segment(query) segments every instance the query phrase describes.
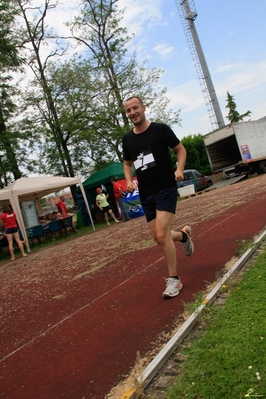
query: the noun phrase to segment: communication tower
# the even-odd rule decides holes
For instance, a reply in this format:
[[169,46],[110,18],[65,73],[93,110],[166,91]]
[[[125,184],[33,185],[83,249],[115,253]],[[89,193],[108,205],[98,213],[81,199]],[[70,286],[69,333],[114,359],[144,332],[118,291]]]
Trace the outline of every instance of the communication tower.
[[193,0],[176,0],[177,7],[179,12],[182,23],[188,43],[196,69],[204,97],[206,101],[207,108],[213,129],[214,130],[225,125],[214,87],[212,81],[204,55],[199,39],[194,22],[197,17],[197,12]]

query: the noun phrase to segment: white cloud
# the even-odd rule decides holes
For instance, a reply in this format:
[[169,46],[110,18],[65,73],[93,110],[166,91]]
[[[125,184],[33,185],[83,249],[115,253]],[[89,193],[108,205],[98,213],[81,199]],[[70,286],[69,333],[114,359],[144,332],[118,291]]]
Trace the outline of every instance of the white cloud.
[[221,73],[227,72],[232,70],[235,69],[235,64],[231,63],[230,64],[228,63],[229,64],[224,64],[219,66],[218,68],[218,72]]
[[266,102],[262,103],[261,104],[261,105],[257,107],[253,112],[252,109],[250,109],[252,113],[251,114],[251,118],[254,120],[260,119],[261,118],[265,116],[266,116]]
[[150,29],[154,24],[158,24],[162,19],[162,15],[160,7],[162,2],[161,0],[135,0],[134,2],[130,2],[127,0],[119,0],[118,5],[119,9],[124,9],[125,11],[123,21],[124,26],[126,26],[129,32],[135,36],[144,35],[146,29]]
[[[227,117],[228,111],[225,107],[227,98],[227,90],[234,97],[239,113],[243,113],[251,109],[251,119],[256,120],[266,115],[266,104],[265,100],[266,96],[266,60],[259,63],[244,63],[230,64],[230,68],[224,68],[220,76],[221,69],[219,67],[214,76],[215,80],[219,79],[218,83],[215,84],[215,88],[222,114],[226,125],[228,122]],[[198,133],[206,134],[212,130],[212,126],[209,117],[203,94],[200,89],[199,81],[196,79],[188,81],[184,84],[173,86],[173,80],[168,86],[167,97],[171,100],[170,107],[175,110],[181,108],[181,120],[182,128],[178,127],[175,130],[179,138]]]
[[[198,109],[205,104],[203,96],[201,92],[198,88],[199,84],[195,79],[191,81],[184,84],[173,87],[167,91],[167,96],[171,101],[170,107],[176,109],[182,108],[182,114]],[[196,91],[195,89],[196,86]]]
[[157,45],[152,49],[156,52],[164,59],[169,58],[175,50],[175,48],[171,46],[170,46],[166,43],[162,43]]
[[[126,9],[121,25],[127,28],[129,34],[134,34],[135,38],[132,45],[137,51],[137,58],[142,62],[148,59],[152,67],[158,68],[168,71],[161,78],[162,86],[166,86],[168,90],[166,94],[170,100],[170,107],[174,110],[182,109],[181,114],[183,129],[176,129],[183,135],[209,132],[211,127],[203,93],[192,61],[179,18],[176,14],[176,9],[166,0],[136,0],[132,3],[127,0],[120,0],[116,3],[120,9]],[[257,51],[252,52],[254,46],[260,40],[264,43],[260,34],[256,32],[264,21],[263,14],[265,7],[263,7],[260,15],[256,15],[256,26],[250,26],[248,38],[244,37],[246,30],[241,29],[241,20],[230,21],[231,27],[227,24],[217,16],[217,30],[210,32],[208,23],[203,28],[207,31],[212,53],[206,54],[214,85],[226,123],[227,108],[225,110],[227,90],[234,96],[240,113],[250,109],[252,113],[252,119],[257,119],[266,115],[265,99],[266,85],[266,75],[265,46],[261,45]],[[76,12],[78,1],[66,0],[55,9],[49,11],[48,24],[63,35],[68,35],[68,30],[63,23],[71,20]],[[225,49],[215,46],[216,42],[221,43],[225,40],[227,35],[231,39],[234,51],[230,47]],[[229,0],[216,5],[220,10],[224,10],[229,5]],[[209,7],[203,1],[200,7]],[[236,35],[235,32],[242,32],[242,35]],[[209,17],[205,13],[206,23]],[[241,0],[234,0],[239,5]],[[230,4],[234,8],[237,4]],[[226,31],[222,32],[225,26]]]

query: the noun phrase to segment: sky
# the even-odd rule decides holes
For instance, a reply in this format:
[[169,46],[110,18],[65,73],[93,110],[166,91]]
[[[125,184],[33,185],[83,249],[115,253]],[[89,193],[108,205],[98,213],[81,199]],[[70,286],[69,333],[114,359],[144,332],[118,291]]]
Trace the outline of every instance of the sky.
[[[238,111],[241,115],[250,109],[252,121],[266,116],[266,0],[194,0],[197,15],[195,25],[225,122],[227,124],[228,109],[226,108],[227,90],[234,98]],[[122,23],[134,37],[134,41],[128,50],[136,50],[137,60],[141,63],[147,60],[149,68],[159,68],[165,70],[160,80],[160,85],[167,88],[166,97],[170,99],[169,108],[175,111],[181,109],[180,117],[182,126],[171,126],[180,139],[186,136],[200,133],[207,134],[215,128],[211,123],[205,100],[187,41],[176,2],[182,0],[117,0],[118,7],[125,10],[124,18]],[[62,27],[64,22],[70,21],[77,6],[78,0],[61,0],[55,9],[49,11],[48,25],[63,33]],[[37,4],[44,1],[34,0]]]
[[[225,122],[227,124],[228,109],[226,108],[227,90],[234,98],[238,111],[241,115],[250,109],[252,121],[266,116],[266,0],[195,0],[194,4],[197,14],[195,25]],[[150,67],[161,68],[165,71],[160,83],[168,89],[166,95],[170,100],[170,107],[174,110],[181,109],[180,117],[182,127],[174,127],[176,135],[181,139],[186,136],[200,133],[207,134],[215,128],[211,123],[204,96],[192,58],[175,0],[135,0],[131,2],[127,0],[119,0],[119,8],[125,8],[124,24],[130,32],[135,34],[135,41],[137,56],[140,61],[148,60]]]

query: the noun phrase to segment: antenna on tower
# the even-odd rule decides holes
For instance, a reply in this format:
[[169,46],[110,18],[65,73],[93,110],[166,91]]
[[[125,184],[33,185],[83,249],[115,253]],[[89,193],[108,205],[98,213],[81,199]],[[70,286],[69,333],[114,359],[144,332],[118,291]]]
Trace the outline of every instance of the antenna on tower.
[[182,23],[188,43],[196,69],[204,97],[206,101],[207,108],[213,129],[220,128],[225,125],[214,87],[212,81],[204,55],[198,36],[194,22],[197,17],[197,13],[194,2],[193,0],[176,0],[177,7],[179,12]]

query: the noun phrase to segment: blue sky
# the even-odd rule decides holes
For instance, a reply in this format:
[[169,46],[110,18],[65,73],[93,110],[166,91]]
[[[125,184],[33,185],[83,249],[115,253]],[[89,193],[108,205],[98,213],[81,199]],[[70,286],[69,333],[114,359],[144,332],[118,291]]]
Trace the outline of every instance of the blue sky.
[[[228,112],[226,105],[227,91],[234,96],[238,112],[243,113],[251,109],[251,119],[255,120],[266,115],[266,0],[194,0],[198,15],[195,24],[213,82],[225,123]],[[162,68],[165,72],[159,83],[167,87],[167,97],[171,100],[170,107],[174,110],[181,109],[181,120],[182,127],[173,127],[179,138],[199,133],[206,134],[213,129],[198,78],[187,42],[175,0],[135,0],[131,2],[127,0],[119,0],[119,8],[125,8],[124,24],[130,32],[135,34],[135,47],[139,61],[148,60],[150,67]]]
[[[251,119],[256,120],[266,115],[266,0],[193,0],[198,14],[195,23],[196,28],[204,53],[225,122],[228,111],[226,107],[227,91],[234,96],[238,112],[242,114],[251,109]],[[175,110],[181,109],[180,115],[182,127],[172,126],[177,135],[181,139],[186,136],[200,133],[207,134],[213,129],[205,101],[183,28],[175,0],[117,0],[118,7],[125,10],[123,24],[135,38],[128,51],[136,50],[138,61],[141,63],[147,60],[150,68],[160,68],[165,71],[160,81],[161,86],[167,88],[166,96],[170,99],[170,108]],[[78,0],[64,0],[54,9],[49,11],[48,25],[62,34],[69,34],[63,23],[71,20],[77,8]]]

